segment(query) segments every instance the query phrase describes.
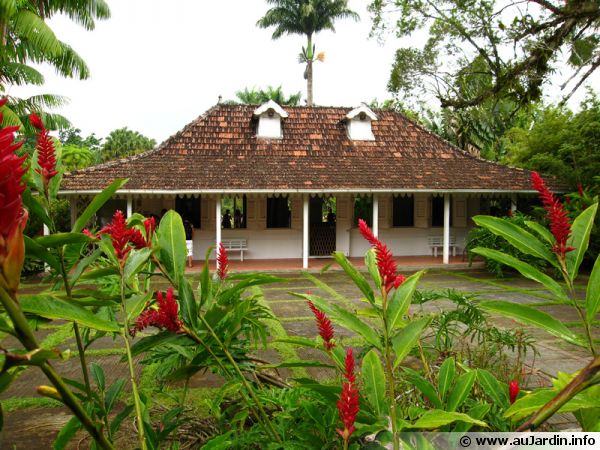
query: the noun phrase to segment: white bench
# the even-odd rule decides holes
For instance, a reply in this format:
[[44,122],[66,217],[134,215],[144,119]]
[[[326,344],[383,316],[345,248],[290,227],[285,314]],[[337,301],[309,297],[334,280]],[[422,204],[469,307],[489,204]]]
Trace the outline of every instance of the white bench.
[[228,252],[239,251],[240,253],[240,260],[243,261],[244,259],[244,251],[248,251],[247,244],[247,240],[242,238],[232,238],[230,239],[222,239],[222,243],[224,247]]
[[[443,251],[443,236],[428,236],[428,244],[432,251],[433,256],[437,258],[438,252],[438,248]],[[457,250],[456,240],[455,236],[449,236],[449,247],[452,251],[452,256],[456,256],[456,248]]]

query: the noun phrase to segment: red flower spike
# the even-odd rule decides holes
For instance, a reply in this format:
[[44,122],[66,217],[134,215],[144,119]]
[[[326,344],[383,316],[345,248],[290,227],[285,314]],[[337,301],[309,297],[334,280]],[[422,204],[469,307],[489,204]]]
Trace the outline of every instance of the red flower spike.
[[151,217],[144,220],[144,226],[146,234],[146,242],[148,247],[152,246],[151,245],[152,238],[156,227],[156,222],[154,217]]
[[218,277],[222,280],[226,279],[228,268],[228,258],[227,251],[222,242],[219,244],[217,258],[218,267],[217,271]]
[[[22,165],[26,157],[18,158],[14,152],[21,147],[22,142],[14,143],[14,134],[19,127],[0,128],[0,285],[13,292],[17,290],[20,279],[20,274],[24,259],[24,246],[22,234],[28,217],[27,212],[22,206],[22,193],[25,188],[22,178],[26,170]],[[0,101],[3,105],[6,99]]]
[[550,229],[556,241],[553,247],[553,251],[559,258],[564,259],[567,252],[575,249],[566,245],[571,232],[571,224],[566,211],[563,206],[553,193],[548,189],[540,175],[534,171],[531,175],[533,187],[539,192],[544,208],[547,212],[547,216],[550,223]]
[[144,329],[149,326],[153,326],[176,333],[181,331],[183,325],[178,316],[178,305],[174,297],[172,288],[169,288],[165,299],[161,291],[157,292],[157,299],[158,309],[149,308],[142,312],[138,318],[131,334],[135,335],[135,333]]
[[348,348],[346,351],[345,368],[344,376],[346,379],[342,386],[342,390],[337,405],[338,412],[344,426],[344,430],[337,429],[338,434],[347,442],[350,437],[355,430],[354,423],[359,410],[359,394],[355,384],[354,365],[355,364],[353,356],[352,349]]
[[517,380],[512,380],[509,384],[509,396],[510,404],[513,404],[516,400],[520,391],[520,388]]
[[577,184],[578,194],[582,197],[584,197],[584,191],[583,187],[581,183],[579,183]]
[[378,269],[383,284],[387,292],[389,292],[396,282],[397,265],[389,248],[378,239],[373,233],[364,220],[359,219],[358,224],[360,232],[364,238],[368,241],[375,250]]
[[112,222],[107,225],[99,231],[98,235],[106,234],[110,235],[113,246],[115,250],[115,253],[121,264],[124,264],[126,258],[132,247],[138,249],[150,246],[150,241],[146,241],[139,230],[135,228],[128,228],[124,214],[119,209],[114,214]]
[[334,337],[334,330],[331,322],[323,311],[319,310],[311,301],[306,302],[313,313],[315,317],[319,332],[319,334],[323,340],[325,349],[329,351],[335,347],[335,343],[331,341]]
[[394,288],[397,289],[404,283],[405,279],[406,278],[402,275],[397,275],[395,280],[394,281]]
[[32,125],[39,130],[37,138],[38,163],[39,167],[36,171],[42,176],[45,189],[46,189],[50,180],[58,173],[56,170],[56,159],[54,143],[47,130],[46,130],[40,117],[33,113],[32,113],[29,118]]

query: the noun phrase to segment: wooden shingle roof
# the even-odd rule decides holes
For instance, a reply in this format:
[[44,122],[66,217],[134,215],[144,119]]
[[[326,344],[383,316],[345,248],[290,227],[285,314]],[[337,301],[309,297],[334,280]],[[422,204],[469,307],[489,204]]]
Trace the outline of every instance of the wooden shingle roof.
[[256,137],[256,120],[252,115],[257,106],[218,104],[153,150],[131,157],[106,163],[65,175],[62,192],[91,192],[101,190],[116,178],[130,178],[124,191],[197,192],[296,192],[445,191],[485,191],[532,192],[529,171],[509,167],[475,157],[457,148],[398,113],[377,109],[378,120],[371,123],[375,141],[353,141],[348,138],[344,120],[351,108],[331,107],[284,107],[289,115],[282,123],[283,139],[264,139]]

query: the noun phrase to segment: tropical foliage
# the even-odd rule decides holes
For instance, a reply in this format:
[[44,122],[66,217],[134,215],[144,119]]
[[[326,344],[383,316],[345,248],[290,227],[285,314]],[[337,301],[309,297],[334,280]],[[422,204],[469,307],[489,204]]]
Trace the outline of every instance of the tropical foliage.
[[126,127],[113,130],[105,139],[99,154],[98,161],[106,161],[133,155],[153,148],[156,144],[155,140],[147,137],[136,131],[130,130]]
[[244,88],[244,90],[236,92],[236,98],[238,99],[232,102],[238,102],[244,104],[257,105],[262,104],[271,100],[282,106],[299,106],[302,96],[300,92],[286,96],[283,91],[281,86],[274,88],[269,85],[266,89]]

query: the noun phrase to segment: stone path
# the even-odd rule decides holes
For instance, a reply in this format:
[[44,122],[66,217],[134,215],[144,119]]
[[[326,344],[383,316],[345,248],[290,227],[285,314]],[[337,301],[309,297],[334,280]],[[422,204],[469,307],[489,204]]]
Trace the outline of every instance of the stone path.
[[[271,321],[272,335],[276,337],[294,336],[315,337],[316,331],[313,318],[304,301],[293,296],[290,292],[304,293],[309,290],[336,303],[362,309],[366,305],[360,301],[360,293],[341,272],[331,272],[314,276],[322,283],[318,287],[299,273],[283,273],[288,282],[254,289],[254,293],[264,294],[264,304],[269,306],[280,322]],[[0,436],[0,449],[39,449],[50,448],[55,434],[69,417],[60,407],[40,407],[34,388],[41,384],[48,384],[39,370],[31,369],[24,372],[0,397],[5,409],[5,427]],[[443,291],[450,289],[476,294],[480,299],[498,299],[533,305],[543,305],[542,309],[570,325],[577,319],[567,307],[548,304],[549,294],[534,282],[515,276],[501,280],[497,280],[480,270],[458,271],[431,270],[424,277],[417,288],[422,291]],[[539,354],[534,361],[538,371],[532,384],[544,384],[559,371],[573,372],[586,364],[590,358],[585,351],[567,344],[542,331],[528,328],[528,332],[535,338]],[[127,364],[121,361],[120,339],[106,337],[92,345],[88,363],[97,362],[104,367],[108,381],[128,377]],[[260,357],[275,362],[293,359],[323,359],[320,352],[310,349],[299,349],[287,344],[271,342],[268,349],[257,352]],[[62,350],[76,350],[74,340],[68,336],[67,325],[55,324],[54,328],[38,330],[38,339],[51,341],[60,338],[61,334],[67,337],[57,345]],[[280,371],[283,377],[309,376],[326,380],[333,375],[329,369],[295,368]],[[80,379],[79,361],[76,356],[66,361],[55,363],[57,370],[65,376]],[[192,389],[217,387],[222,383],[219,378],[210,374],[201,374],[193,378],[189,384]],[[447,309],[450,304],[447,300],[426,303],[425,308],[429,310]],[[352,344],[353,334],[336,326],[336,337]],[[573,426],[570,416],[555,417],[554,424],[560,428]],[[515,328],[515,322],[500,317],[492,319],[494,323],[504,328]],[[5,338],[0,345],[5,348],[15,347],[13,338]],[[137,360],[136,367],[143,379],[144,366]],[[595,327],[595,337],[600,339],[599,327]],[[580,284],[585,288],[586,279]],[[37,407],[34,411],[28,405]]]

